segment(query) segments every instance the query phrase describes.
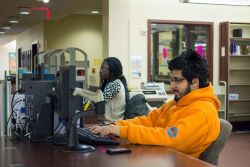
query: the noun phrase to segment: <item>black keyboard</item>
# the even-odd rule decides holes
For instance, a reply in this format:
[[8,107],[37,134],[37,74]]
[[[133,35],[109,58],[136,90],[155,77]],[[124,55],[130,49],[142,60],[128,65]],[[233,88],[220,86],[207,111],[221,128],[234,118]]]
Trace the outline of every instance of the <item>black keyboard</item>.
[[119,140],[112,137],[113,138],[109,137],[102,137],[98,135],[91,133],[89,129],[87,128],[77,128],[78,140],[79,138],[80,143],[83,143],[91,145],[116,145],[120,144]]

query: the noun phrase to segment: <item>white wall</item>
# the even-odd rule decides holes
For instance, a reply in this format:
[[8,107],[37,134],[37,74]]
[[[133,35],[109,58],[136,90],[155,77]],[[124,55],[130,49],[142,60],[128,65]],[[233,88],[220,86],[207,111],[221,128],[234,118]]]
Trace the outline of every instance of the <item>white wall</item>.
[[8,73],[9,69],[9,53],[12,52],[16,52],[16,42],[15,40],[11,42],[4,45],[0,46],[0,80],[4,80],[4,71],[6,70]]
[[102,34],[103,42],[102,47],[103,45],[103,53],[102,57],[104,58],[108,57],[109,53],[109,25],[109,1],[105,0],[102,0]]
[[[197,21],[214,22],[214,66],[213,71],[215,84],[218,82],[219,40],[219,22],[229,21],[234,22],[250,22],[250,7],[231,6],[215,5],[189,4],[183,3],[179,3],[179,0],[127,0],[125,5],[122,6],[122,0],[110,0],[109,3],[110,17],[109,22],[110,32],[109,37],[110,43],[109,47],[111,51],[112,55],[116,55],[122,57],[126,57],[125,63],[128,62],[131,66],[131,62],[128,60],[133,56],[143,56],[143,74],[141,80],[132,79],[131,77],[128,78],[130,86],[134,85],[147,80],[147,35],[141,35],[141,30],[147,30],[147,19],[171,20],[192,21]],[[116,49],[112,49],[119,47],[121,43],[123,48],[129,47],[129,55],[127,58],[127,51]],[[124,66],[126,72],[128,72],[129,65]],[[124,11],[126,11],[128,18],[124,17]],[[116,10],[115,16],[112,15],[112,11],[115,12]],[[123,33],[118,37],[118,32]],[[126,77],[128,77],[130,73],[126,73]],[[120,3],[117,8],[115,4]],[[113,20],[112,17],[118,18]],[[120,25],[121,22],[124,25]]]
[[3,36],[0,35],[0,46],[4,45],[16,39],[16,36],[14,35],[8,35],[6,34]]
[[130,58],[129,49],[129,26],[129,13],[130,15],[129,6],[129,0],[109,0],[109,29],[109,35],[108,39],[109,45],[109,57],[117,57],[122,62],[123,68],[123,72],[126,78],[128,78],[129,68],[129,56]]
[[16,48],[22,48],[22,52],[23,51],[31,50],[32,48],[32,43],[37,42],[38,42],[40,46],[39,51],[42,51],[44,47],[44,43],[43,45],[44,40],[43,27],[44,27],[43,23],[40,23],[23,32],[18,35],[17,34],[16,40],[17,44]]
[[[46,22],[44,25],[44,30],[45,50],[64,49],[70,47],[76,47],[81,49],[87,53],[90,64],[89,73],[89,78],[88,83],[91,85],[99,86],[99,75],[98,71],[100,66],[96,60],[99,59],[101,63],[102,55],[103,51],[102,50],[102,16],[98,15],[88,15],[74,14],[61,20],[54,22]],[[83,59],[83,55],[77,53],[76,57],[79,61]],[[92,68],[96,69],[96,73],[92,73]]]

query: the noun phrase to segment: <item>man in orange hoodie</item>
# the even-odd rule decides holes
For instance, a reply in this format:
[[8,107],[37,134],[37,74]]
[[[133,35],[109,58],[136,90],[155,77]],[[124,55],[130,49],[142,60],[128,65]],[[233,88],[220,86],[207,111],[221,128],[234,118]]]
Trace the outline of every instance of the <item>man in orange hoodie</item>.
[[214,94],[213,88],[212,84],[208,82],[208,65],[204,58],[203,58],[193,50],[189,50],[172,59],[169,63],[169,68],[171,72],[171,88],[175,96],[174,100],[164,104],[159,108],[152,111],[146,116],[140,116],[133,119],[125,120],[120,120],[113,124],[105,126],[94,126],[89,129],[94,133],[103,136],[111,134],[119,136],[127,139],[132,143],[136,144],[153,145],[166,146],[171,148],[198,158],[203,151],[217,138],[220,132],[220,125],[217,111],[220,107],[220,103]]

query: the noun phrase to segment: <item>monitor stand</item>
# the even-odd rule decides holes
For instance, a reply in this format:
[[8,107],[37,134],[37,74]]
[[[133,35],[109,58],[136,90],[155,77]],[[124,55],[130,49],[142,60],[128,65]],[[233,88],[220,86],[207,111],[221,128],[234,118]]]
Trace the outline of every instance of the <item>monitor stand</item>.
[[69,152],[80,152],[84,153],[94,151],[95,149],[94,147],[89,145],[83,144],[79,144],[79,140],[78,138],[76,128],[77,130],[77,122],[82,116],[83,118],[84,111],[82,111],[77,113],[73,116],[73,117],[70,128],[69,140],[65,149],[64,150],[64,151]]

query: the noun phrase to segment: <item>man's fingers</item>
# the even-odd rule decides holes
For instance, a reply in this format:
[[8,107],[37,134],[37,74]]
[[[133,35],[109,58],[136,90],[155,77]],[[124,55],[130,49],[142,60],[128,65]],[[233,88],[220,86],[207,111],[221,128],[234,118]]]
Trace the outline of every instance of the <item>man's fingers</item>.
[[102,128],[103,127],[98,126],[94,126],[89,128],[92,133],[96,134],[100,133],[100,132]]
[[109,128],[103,128],[100,132],[100,136],[103,136],[101,137],[106,136],[110,134],[110,132]]
[[89,128],[91,132],[95,134],[99,134],[101,136],[106,136],[112,134],[119,136],[119,131],[117,130],[119,130],[117,126],[113,125],[108,125],[106,126],[94,126]]

